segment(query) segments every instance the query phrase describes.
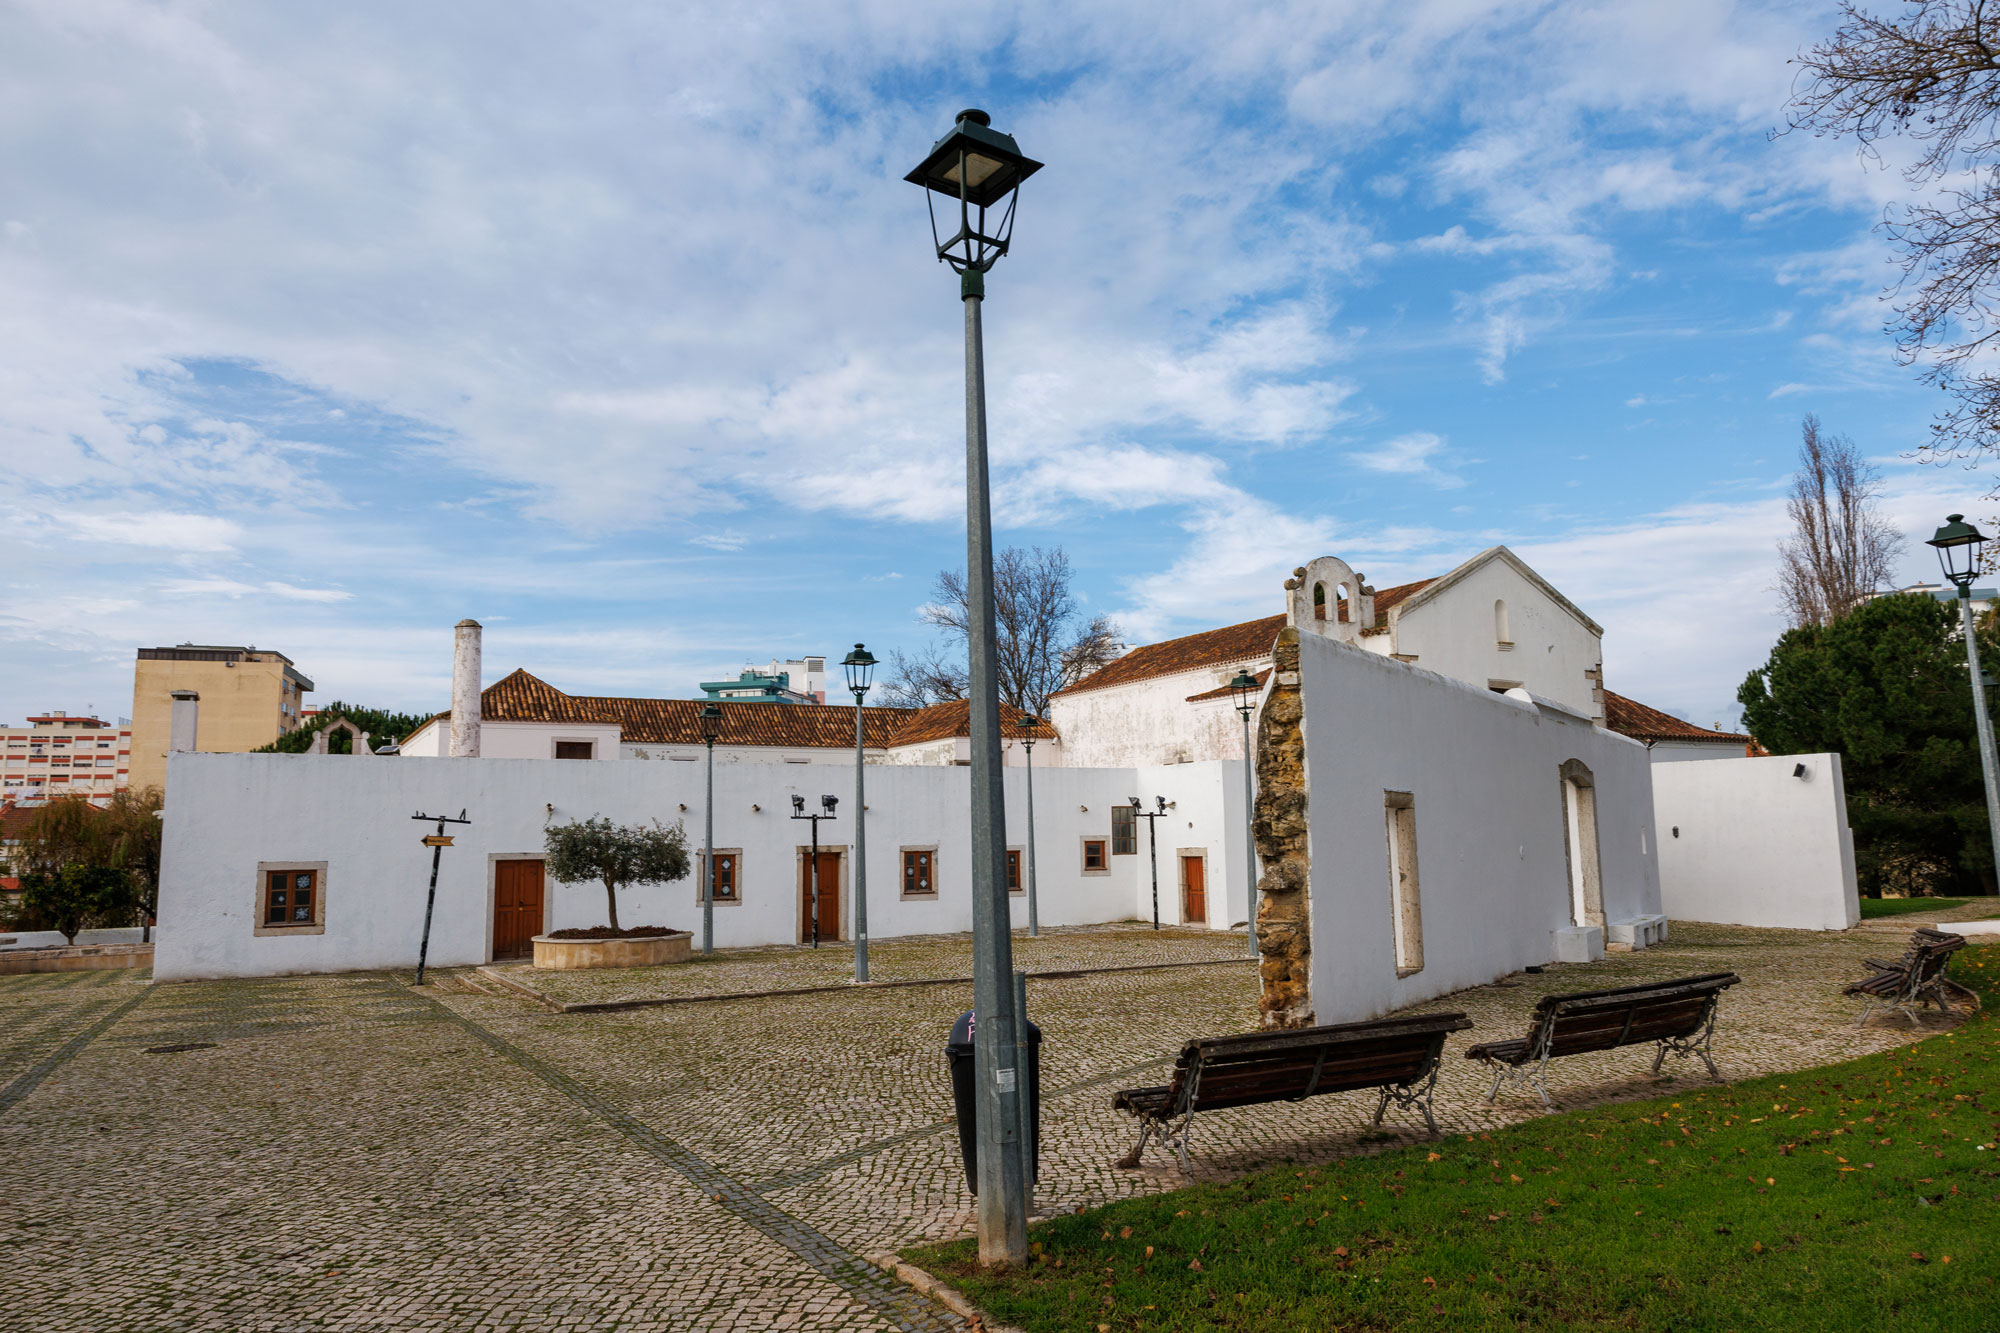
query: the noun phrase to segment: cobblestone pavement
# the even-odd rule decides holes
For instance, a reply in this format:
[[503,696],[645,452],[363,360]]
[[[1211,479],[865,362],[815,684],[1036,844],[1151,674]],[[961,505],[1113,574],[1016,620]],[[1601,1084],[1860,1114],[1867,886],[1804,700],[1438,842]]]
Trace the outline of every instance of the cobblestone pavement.
[[[571,971],[539,970],[528,964],[501,965],[494,971],[559,1003],[597,1003],[753,993],[847,985],[853,980],[853,944],[827,942],[819,948],[780,947],[722,950],[706,958],[697,951],[688,964],[665,967]],[[1017,931],[1014,940],[1015,967],[1033,974],[1114,965],[1134,966],[1247,959],[1247,940],[1240,934],[1120,923],[1111,926],[1047,928],[1035,939]],[[973,939],[967,934],[888,938],[870,943],[870,981],[900,982],[971,977]]]
[[[869,1268],[859,1256],[962,1231],[970,1220],[940,1052],[947,1025],[969,1002],[969,986],[858,989],[605,1013],[553,1013],[517,998],[480,993],[454,972],[420,992],[393,976],[359,974],[149,987],[126,972],[0,977],[0,1329],[952,1329],[959,1321]],[[1468,1041],[1517,1031],[1539,994],[1728,968],[1746,979],[1725,997],[1714,1053],[1728,1076],[1785,1071],[1899,1045],[1913,1030],[1900,1018],[1854,1029],[1858,1004],[1837,994],[1883,938],[1678,925],[1666,947],[1504,980],[1423,1007],[1465,1009],[1477,1027],[1453,1038],[1439,1090],[1440,1123],[1467,1132],[1541,1113],[1532,1093],[1506,1093],[1488,1109],[1479,1068],[1458,1057]],[[1255,975],[1245,964],[1034,980],[1029,1007],[1045,1032],[1042,1210],[1068,1209],[1185,1183],[1166,1159],[1129,1173],[1109,1165],[1129,1144],[1128,1124],[1107,1109],[1115,1088],[1159,1081],[1184,1038],[1243,1030],[1254,1022]],[[1343,1095],[1203,1116],[1192,1137],[1198,1175],[1217,1178],[1276,1161],[1338,1159],[1409,1139],[1410,1120],[1391,1110],[1388,1134],[1371,1133],[1372,1097]],[[1564,1108],[1658,1091],[1637,1049],[1553,1065],[1550,1086]],[[1157,958],[1150,932],[1073,932],[1068,955],[1108,967]]]

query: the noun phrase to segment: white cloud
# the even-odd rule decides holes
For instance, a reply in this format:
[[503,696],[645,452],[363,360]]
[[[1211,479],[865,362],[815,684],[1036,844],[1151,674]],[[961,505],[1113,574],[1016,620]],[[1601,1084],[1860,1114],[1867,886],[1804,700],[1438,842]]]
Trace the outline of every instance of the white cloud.
[[1418,478],[1439,489],[1456,489],[1468,484],[1463,476],[1442,469],[1438,465],[1446,450],[1445,439],[1431,432],[1413,432],[1391,439],[1376,449],[1348,452],[1346,457],[1368,471],[1385,474]]

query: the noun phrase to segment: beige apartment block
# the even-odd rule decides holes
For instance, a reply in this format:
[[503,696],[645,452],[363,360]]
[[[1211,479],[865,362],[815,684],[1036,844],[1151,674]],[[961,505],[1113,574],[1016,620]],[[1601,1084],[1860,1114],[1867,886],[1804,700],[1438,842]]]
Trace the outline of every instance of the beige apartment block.
[[302,725],[303,695],[315,687],[284,654],[248,647],[184,644],[173,647],[140,649],[137,654],[132,721],[130,786],[136,789],[151,785],[163,786],[170,734],[172,693],[191,690],[199,696],[198,727],[195,748],[204,752],[241,753],[258,749]]

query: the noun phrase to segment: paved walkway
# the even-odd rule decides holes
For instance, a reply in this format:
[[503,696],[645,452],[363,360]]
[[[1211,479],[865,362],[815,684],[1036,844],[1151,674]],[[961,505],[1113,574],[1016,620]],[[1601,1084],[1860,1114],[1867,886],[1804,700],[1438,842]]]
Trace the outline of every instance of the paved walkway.
[[[459,973],[419,992],[392,975],[347,975],[150,987],[126,972],[0,977],[0,1212],[9,1244],[0,1257],[0,1329],[953,1329],[959,1321],[873,1270],[861,1256],[962,1230],[970,1220],[941,1059],[943,1032],[970,1000],[966,985],[847,990],[605,1013],[560,1013],[471,989]],[[1782,1071],[1882,1049],[1910,1038],[1903,1020],[1858,1031],[1837,986],[1883,938],[1681,926],[1663,949],[1511,979],[1426,1007],[1466,1009],[1477,1029],[1454,1039],[1440,1091],[1440,1121],[1467,1132],[1540,1112],[1530,1093],[1483,1107],[1484,1079],[1457,1054],[1467,1040],[1516,1030],[1538,994],[1730,967],[1746,979],[1725,1001],[1716,1054],[1729,1075]],[[1244,964],[1048,978],[1031,983],[1030,1009],[1046,1031],[1043,1210],[1074,1208],[1184,1183],[1165,1161],[1125,1173],[1110,1167],[1130,1138],[1107,1104],[1114,1087],[1158,1080],[1184,1037],[1243,1030],[1254,1021],[1255,975]],[[1322,1160],[1375,1150],[1410,1133],[1371,1134],[1372,1098],[1344,1095],[1206,1116],[1193,1137],[1199,1174],[1218,1177],[1279,1160]],[[1567,1107],[1655,1091],[1644,1051],[1558,1064],[1550,1081]],[[1078,932],[1060,946],[1082,962],[1119,967],[1160,957],[1152,932]]]

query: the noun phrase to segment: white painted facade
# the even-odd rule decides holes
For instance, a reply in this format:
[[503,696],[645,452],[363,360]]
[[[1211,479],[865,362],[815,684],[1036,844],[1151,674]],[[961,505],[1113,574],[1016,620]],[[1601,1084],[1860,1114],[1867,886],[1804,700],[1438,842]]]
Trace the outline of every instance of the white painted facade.
[[[1224,686],[1240,667],[1233,663],[1228,669],[1205,669],[1146,678],[1125,685],[1053,696],[1049,709],[1051,723],[1065,740],[1065,763],[1094,767],[1183,764],[1243,757],[1242,719],[1227,698],[1191,703],[1188,697]],[[1268,648],[1260,659],[1248,659],[1243,666],[1254,674],[1270,667]]]
[[[170,758],[155,977],[162,981],[414,966],[431,860],[412,812],[466,809],[472,818],[442,855],[429,958],[437,966],[475,965],[491,958],[495,862],[540,857],[546,825],[600,814],[622,823],[682,820],[697,851],[703,825],[704,765],[671,762],[616,765],[533,759],[441,759],[427,763],[351,763],[348,756],[188,754]],[[1180,922],[1179,853],[1204,857],[1209,911],[1204,925],[1223,929],[1246,920],[1242,770],[1237,764],[1216,762],[1160,769],[1037,769],[1035,776],[1039,918],[1052,926],[1151,917],[1146,830],[1134,855],[1111,855],[1102,874],[1083,871],[1084,839],[1112,840],[1110,807],[1134,796],[1171,801],[1170,818],[1158,820],[1161,920]],[[867,774],[870,937],[970,930],[969,770],[954,766],[873,766]],[[809,828],[789,818],[793,793],[816,808],[822,792],[842,797],[837,820],[821,825],[822,849],[839,853],[842,935],[851,931],[851,775],[717,763],[715,846],[741,850],[742,902],[715,906],[716,944],[728,947],[796,942],[802,913],[798,885]],[[261,865],[322,865],[322,923],[308,931],[257,932]],[[622,922],[699,929],[696,880],[628,889],[619,895]],[[598,925],[606,918],[601,885],[550,885],[544,928]],[[901,897],[900,849],[936,847],[939,893],[933,900]],[[1024,847],[1026,774],[1010,767],[1005,777],[1010,847]],[[1015,926],[1025,927],[1025,894],[1013,895]]]
[[1808,930],[1844,930],[1860,921],[1853,835],[1847,821],[1842,763],[1839,754],[1812,754],[1667,763],[1653,773],[1655,822],[1659,831],[1661,892],[1665,913],[1676,919]]
[[[1360,1021],[1556,959],[1559,940],[1578,926],[1628,934],[1662,912],[1656,840],[1653,835],[1652,769],[1643,747],[1550,700],[1498,693],[1311,634],[1300,635],[1310,845],[1311,995],[1317,1023]],[[1406,802],[1413,812],[1421,969],[1407,972],[1397,966],[1397,903],[1391,868],[1390,807]],[[1600,906],[1578,913],[1574,866],[1583,863],[1569,830],[1593,814]],[[1588,774],[1591,805],[1577,821],[1564,764]]]
[[1600,721],[1605,716],[1600,688],[1602,656],[1602,629],[1504,547],[1493,547],[1389,610],[1387,635],[1362,635],[1361,645],[1463,682],[1497,690],[1518,687]]
[[1742,743],[1723,744],[1694,741],[1657,740],[1648,744],[1649,753],[1654,764],[1673,764],[1694,761],[1704,762],[1746,757]]
[[[614,723],[567,723],[497,722],[488,720],[478,723],[480,759],[554,759],[558,742],[586,742],[592,745],[591,758],[608,760],[621,757],[620,727]],[[450,731],[448,716],[425,723],[401,744],[400,754],[405,757],[430,758],[445,757]]]
[[[1605,716],[1601,688],[1602,632],[1599,626],[1504,546],[1491,548],[1385,610],[1383,626],[1374,628],[1376,598],[1361,575],[1336,557],[1318,557],[1287,582],[1286,621],[1303,632],[1344,642],[1485,689],[1521,688],[1599,721]],[[1187,763],[1243,756],[1241,720],[1228,697],[1190,702],[1190,698],[1226,686],[1240,669],[1259,674],[1271,665],[1268,642],[1221,663],[1094,688],[1087,681],[1050,699],[1050,719],[1065,740],[1066,762],[1081,767]],[[1342,601],[1355,608],[1347,622],[1337,618]]]

